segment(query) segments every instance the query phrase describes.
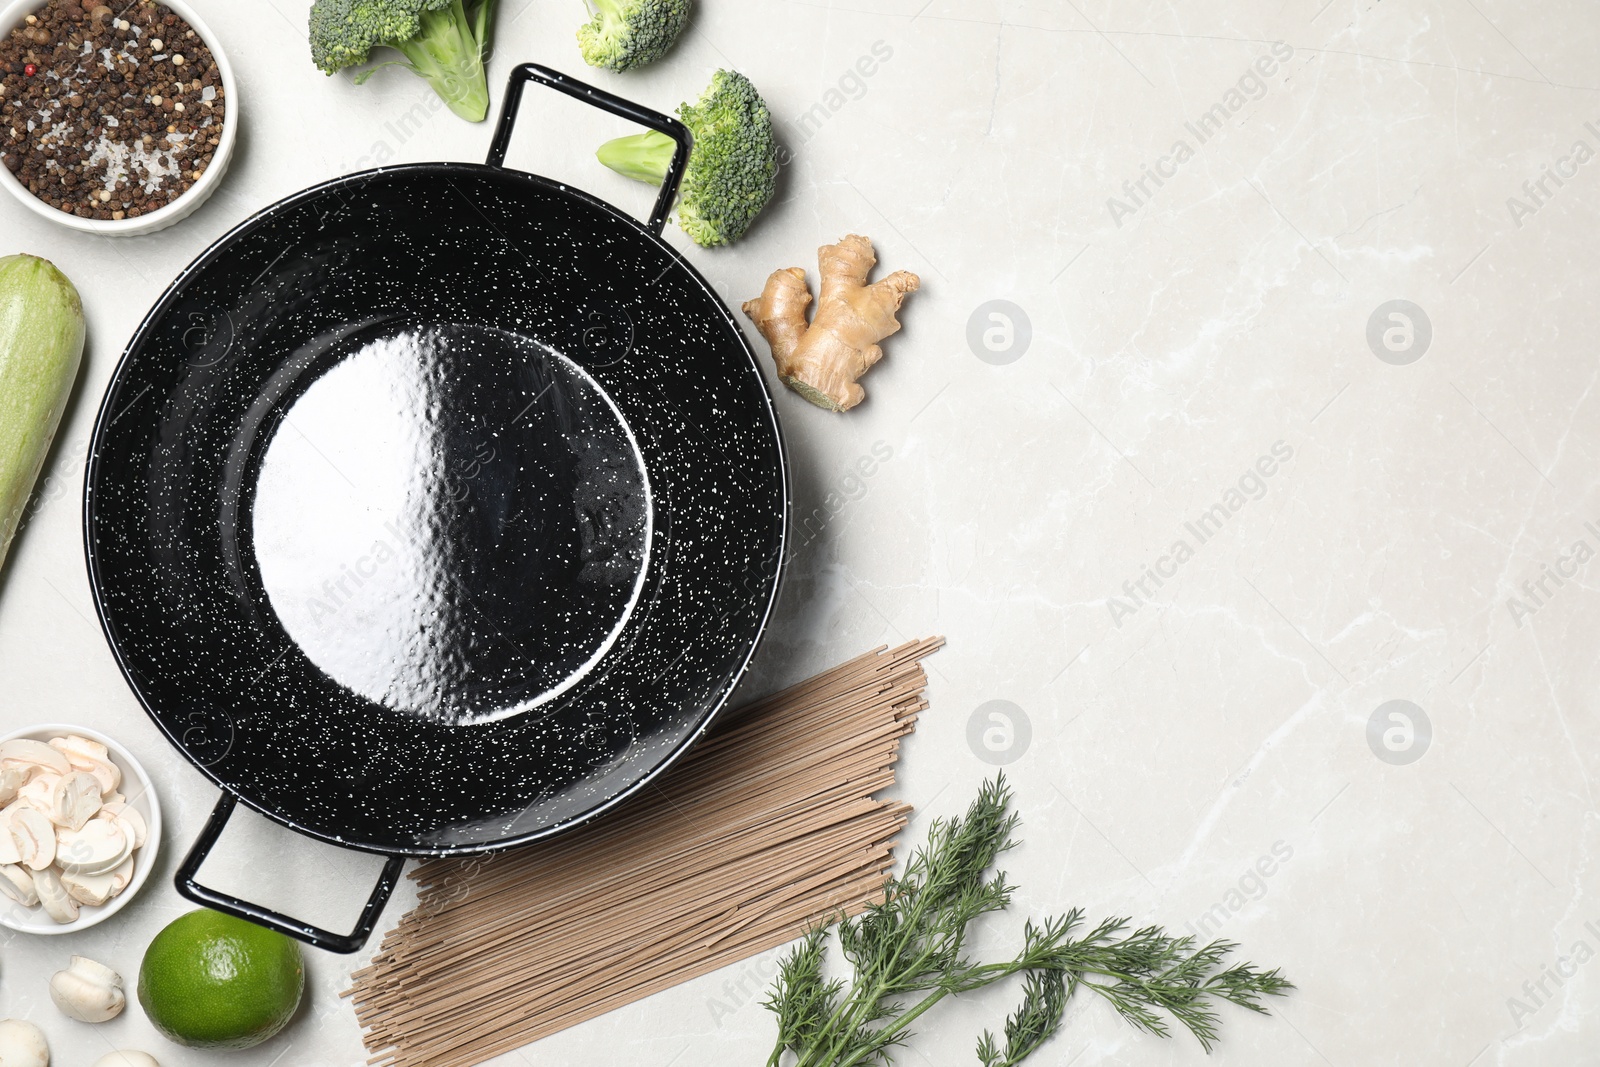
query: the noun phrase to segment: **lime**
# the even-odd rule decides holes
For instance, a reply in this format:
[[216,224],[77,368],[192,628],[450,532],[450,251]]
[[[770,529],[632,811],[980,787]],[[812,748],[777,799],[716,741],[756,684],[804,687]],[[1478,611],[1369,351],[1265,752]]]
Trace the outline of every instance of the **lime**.
[[290,1021],[300,1002],[304,985],[304,969],[299,944],[285,935],[209,909],[199,909],[178,918],[158,933],[146,951],[139,971],[138,998],[153,1025],[167,1038],[186,1047],[214,1049],[250,1048],[274,1036]]

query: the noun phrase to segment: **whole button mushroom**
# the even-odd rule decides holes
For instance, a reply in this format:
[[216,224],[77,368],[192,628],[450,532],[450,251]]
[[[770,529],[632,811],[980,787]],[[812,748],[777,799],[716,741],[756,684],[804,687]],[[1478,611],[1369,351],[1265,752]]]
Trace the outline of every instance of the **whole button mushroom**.
[[50,1060],[49,1050],[44,1035],[39,1028],[23,1020],[9,1019],[0,1022],[0,1064],[11,1067],[48,1067]]
[[141,1051],[123,1050],[110,1053],[97,1060],[92,1067],[160,1067],[159,1063],[150,1055]]
[[67,969],[57,972],[50,980],[51,995],[58,1008],[68,1016],[81,1022],[98,1023],[108,1021],[121,1013],[126,1003],[121,976],[111,968],[85,957],[73,956]]

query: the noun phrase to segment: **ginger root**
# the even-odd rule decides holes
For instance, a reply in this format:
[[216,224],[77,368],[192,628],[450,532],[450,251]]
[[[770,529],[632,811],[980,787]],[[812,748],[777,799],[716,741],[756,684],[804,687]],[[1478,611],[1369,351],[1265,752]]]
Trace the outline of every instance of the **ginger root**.
[[808,326],[805,312],[812,299],[803,268],[776,270],[768,279],[761,296],[741,306],[768,341],[780,380],[811,402],[831,411],[845,411],[859,404],[865,395],[857,380],[883,356],[879,341],[901,329],[896,315],[906,295],[920,288],[918,275],[899,270],[873,284],[866,281],[876,261],[870,239],[853,234],[818,250],[821,285],[815,317]]

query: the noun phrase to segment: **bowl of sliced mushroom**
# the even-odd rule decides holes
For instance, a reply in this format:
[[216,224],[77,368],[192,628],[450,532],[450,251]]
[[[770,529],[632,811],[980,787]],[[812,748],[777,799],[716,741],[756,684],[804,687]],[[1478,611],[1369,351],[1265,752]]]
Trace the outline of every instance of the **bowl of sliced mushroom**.
[[0,925],[26,933],[55,934],[81,930],[105,920],[131,900],[150,874],[160,841],[161,825],[159,801],[145,770],[120,743],[90,729],[62,724],[45,724],[0,737]]

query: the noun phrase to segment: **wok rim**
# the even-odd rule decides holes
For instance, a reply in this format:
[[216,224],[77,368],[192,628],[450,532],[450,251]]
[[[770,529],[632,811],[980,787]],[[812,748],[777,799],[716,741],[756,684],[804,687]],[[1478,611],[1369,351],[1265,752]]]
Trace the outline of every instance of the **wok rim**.
[[[378,167],[343,175],[298,191],[259,210],[224,233],[179,271],[141,320],[120,353],[97,408],[84,475],[83,504],[84,555],[91,596],[101,632],[123,678],[142,710],[175,750],[189,764],[216,787],[269,820],[306,837],[346,849],[379,855],[429,857],[490,853],[542,840],[593,821],[640,793],[696,745],[729,704],[764,641],[783,588],[792,524],[793,506],[789,454],[773,394],[755,350],[722,297],[678,250],[619,207],[583,190],[528,171],[479,163],[436,161]],[[244,236],[307,201],[343,186],[360,186],[395,175],[431,174],[447,180],[451,175],[469,173],[528,182],[556,196],[575,199],[627,225],[636,237],[656,246],[709,298],[736,336],[758,383],[777,454],[781,506],[772,577],[756,630],[741,660],[707,711],[681,741],[631,784],[573,817],[495,841],[422,848],[357,841],[304,826],[290,816],[272,810],[228,784],[189,751],[150,704],[112,631],[95,550],[94,524],[100,459],[109,431],[122,413],[112,414],[130,357],[143,346],[192,276],[218,258]]]

